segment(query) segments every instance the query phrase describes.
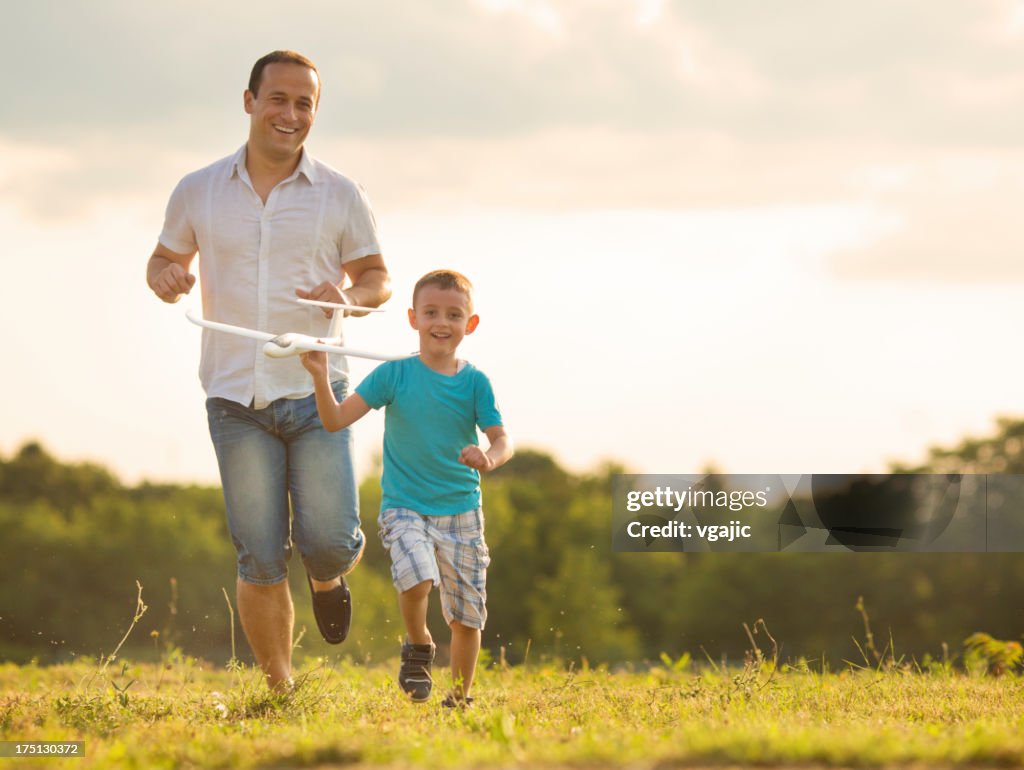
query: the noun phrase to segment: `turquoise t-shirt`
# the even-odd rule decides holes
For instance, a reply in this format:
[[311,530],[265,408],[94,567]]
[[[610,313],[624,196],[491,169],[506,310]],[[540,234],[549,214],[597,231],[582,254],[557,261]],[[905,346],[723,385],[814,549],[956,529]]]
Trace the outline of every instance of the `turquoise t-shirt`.
[[455,375],[447,376],[430,369],[417,357],[382,363],[355,390],[374,409],[386,407],[383,447],[382,510],[401,507],[426,515],[454,515],[480,507],[479,472],[457,461],[464,446],[478,443],[477,430],[503,424],[490,382],[485,374],[468,363]]

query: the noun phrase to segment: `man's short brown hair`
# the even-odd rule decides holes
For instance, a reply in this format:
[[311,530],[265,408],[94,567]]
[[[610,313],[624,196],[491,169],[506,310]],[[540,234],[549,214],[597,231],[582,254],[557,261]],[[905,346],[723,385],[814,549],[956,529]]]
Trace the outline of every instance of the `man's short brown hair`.
[[317,79],[317,85],[316,102],[319,103],[321,80],[316,65],[308,58],[294,51],[288,50],[277,50],[267,54],[256,61],[251,72],[247,89],[256,97],[261,82],[263,70],[267,65],[275,63],[290,63],[303,66],[313,71]]
[[442,289],[454,289],[466,295],[469,305],[470,314],[473,310],[473,285],[464,275],[452,270],[443,269],[430,272],[418,280],[414,288],[413,297],[413,307],[415,308],[418,295],[421,289],[427,286],[436,286]]

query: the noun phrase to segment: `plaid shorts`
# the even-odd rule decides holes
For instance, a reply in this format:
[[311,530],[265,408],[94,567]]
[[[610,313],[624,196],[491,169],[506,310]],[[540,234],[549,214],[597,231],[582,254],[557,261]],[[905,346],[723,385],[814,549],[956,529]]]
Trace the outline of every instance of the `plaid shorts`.
[[383,510],[378,517],[381,541],[391,555],[393,583],[401,593],[427,580],[440,587],[442,611],[447,624],[457,621],[470,628],[483,629],[486,619],[486,571],[490,558],[484,535],[483,513],[481,508],[454,515],[427,517],[404,507]]

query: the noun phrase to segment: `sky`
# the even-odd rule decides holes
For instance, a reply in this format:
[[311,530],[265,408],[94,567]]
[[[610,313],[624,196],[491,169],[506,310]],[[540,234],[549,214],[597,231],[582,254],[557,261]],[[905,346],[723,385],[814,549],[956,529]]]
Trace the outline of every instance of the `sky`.
[[[1018,218],[1024,183],[1024,4],[1015,0],[775,0],[441,0],[429,3],[308,1],[295,3],[96,0],[81,4],[41,1],[6,8],[1,36],[10,75],[0,103],[0,223],[6,279],[0,286],[0,325],[6,332],[0,454],[37,439],[62,460],[102,462],[126,480],[217,482],[198,378],[199,331],[185,320],[184,305],[163,305],[145,287],[144,267],[159,234],[167,198],[182,175],[236,151],[248,133],[241,97],[253,62],[269,50],[292,47],[316,61],[323,79],[322,103],[307,146],[315,156],[363,184],[373,204],[395,293],[387,314],[352,320],[345,331],[352,346],[404,352],[416,342],[403,317],[415,279],[438,266],[461,270],[476,283],[481,325],[462,350],[495,384],[509,432],[520,446],[547,450],[575,472],[613,461],[634,472],[695,473],[712,463],[726,473],[883,472],[891,461],[922,461],[927,447],[993,430],[995,415],[1022,415],[1024,363],[1015,348],[1024,317],[1024,231]],[[376,413],[355,428],[360,471],[370,472],[384,422]],[[373,365],[359,360],[351,366],[358,381]]]

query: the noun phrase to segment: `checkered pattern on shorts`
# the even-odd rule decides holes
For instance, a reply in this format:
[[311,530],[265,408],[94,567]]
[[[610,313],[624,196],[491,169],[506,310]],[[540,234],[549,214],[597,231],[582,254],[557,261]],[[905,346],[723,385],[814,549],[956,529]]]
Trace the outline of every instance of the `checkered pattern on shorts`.
[[401,593],[427,580],[440,587],[442,610],[446,623],[457,621],[470,628],[483,629],[486,619],[486,571],[490,558],[484,535],[483,513],[481,508],[450,516],[426,516],[404,507],[383,510],[378,519],[381,541],[391,555],[393,583]]

